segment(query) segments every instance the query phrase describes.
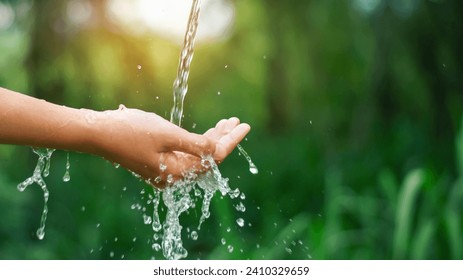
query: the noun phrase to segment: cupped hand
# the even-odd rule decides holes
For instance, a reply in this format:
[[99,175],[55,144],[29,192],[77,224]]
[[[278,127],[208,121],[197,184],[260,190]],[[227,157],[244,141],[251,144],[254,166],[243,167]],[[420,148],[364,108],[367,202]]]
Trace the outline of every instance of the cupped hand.
[[232,118],[219,121],[215,127],[202,134],[191,133],[182,128],[175,125],[155,114],[146,112],[136,109],[129,109],[121,105],[118,110],[101,112],[102,116],[98,118],[99,132],[97,139],[99,148],[97,153],[105,158],[122,166],[137,174],[155,186],[161,188],[183,178],[188,173],[193,172],[197,174],[205,171],[205,167],[201,165],[201,158],[211,155],[217,163],[221,163],[243,139],[250,130],[250,126],[246,124],[241,124],[238,118]]

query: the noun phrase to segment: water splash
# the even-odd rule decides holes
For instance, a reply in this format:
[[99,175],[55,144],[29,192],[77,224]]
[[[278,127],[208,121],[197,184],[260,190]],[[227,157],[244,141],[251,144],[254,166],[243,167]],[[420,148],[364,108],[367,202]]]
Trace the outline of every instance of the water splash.
[[47,205],[49,197],[49,192],[46,184],[43,177],[47,177],[49,174],[50,163],[52,154],[56,150],[52,149],[38,148],[33,148],[33,152],[39,156],[37,164],[34,170],[33,175],[17,185],[18,191],[22,192],[29,186],[35,183],[39,185],[43,192],[44,204],[39,227],[36,232],[37,238],[41,240],[45,237],[45,228],[48,211],[48,207]]

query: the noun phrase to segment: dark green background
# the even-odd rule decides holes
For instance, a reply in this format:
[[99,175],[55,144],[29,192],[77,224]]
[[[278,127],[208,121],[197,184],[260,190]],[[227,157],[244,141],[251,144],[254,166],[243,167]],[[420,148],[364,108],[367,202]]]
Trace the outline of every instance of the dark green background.
[[[184,128],[196,132],[203,132],[222,118],[236,116],[253,127],[243,145],[261,171],[255,176],[249,173],[246,161],[235,151],[220,167],[232,187],[239,187],[246,195],[246,212],[241,214],[233,209],[238,200],[213,198],[211,218],[202,226],[197,242],[184,236],[190,259],[463,259],[463,126],[463,2],[459,0],[360,0],[353,1],[314,0],[235,0],[236,17],[231,36],[225,41],[198,43],[190,77],[190,88],[186,100]],[[106,0],[90,1],[94,7],[94,24],[79,29],[67,25],[64,0],[1,1],[15,10],[15,22],[7,29],[0,29],[0,85],[63,105],[101,110],[114,109],[121,103],[167,117],[172,103],[171,86],[175,76],[180,46],[149,32],[135,34],[115,25],[105,15]],[[30,148],[0,145],[0,259],[146,259],[163,257],[151,249],[152,231],[143,221],[142,214],[130,208],[133,203],[146,203],[140,191],[152,191],[127,172],[91,155],[70,153],[71,182],[63,183],[67,152],[57,151],[52,159],[51,174],[46,180],[50,189],[49,212],[45,240],[35,238],[44,200],[38,186],[31,186],[23,193],[17,192],[16,185],[32,174],[37,159]],[[181,219],[185,228],[195,229],[200,215],[199,206]],[[248,224],[240,229],[234,221],[240,216]],[[234,245],[233,253],[226,251],[229,244]],[[228,245],[220,244],[224,237]]]

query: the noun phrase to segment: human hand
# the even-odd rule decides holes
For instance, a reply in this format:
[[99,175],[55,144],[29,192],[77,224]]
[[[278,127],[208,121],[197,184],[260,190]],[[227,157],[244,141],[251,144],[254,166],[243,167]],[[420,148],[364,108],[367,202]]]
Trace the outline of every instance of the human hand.
[[[157,187],[162,188],[174,181],[182,179],[186,172],[192,171],[196,173],[204,172],[205,168],[201,164],[201,157],[211,155],[217,163],[221,163],[233,150],[236,146],[246,135],[250,129],[249,124],[240,124],[238,117],[219,121],[215,127],[210,129],[202,135],[189,132],[182,128],[175,125],[155,114],[135,109],[129,109],[121,105],[118,110],[101,112],[96,116],[91,117],[95,122],[96,127],[95,142],[98,148],[95,153],[130,170]],[[89,114],[96,114],[92,110]]]

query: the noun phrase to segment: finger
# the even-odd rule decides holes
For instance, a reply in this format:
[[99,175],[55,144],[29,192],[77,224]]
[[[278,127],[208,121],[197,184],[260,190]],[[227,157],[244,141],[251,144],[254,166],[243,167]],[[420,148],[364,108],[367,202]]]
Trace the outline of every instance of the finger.
[[221,138],[217,144],[214,155],[214,159],[218,161],[223,161],[244,138],[250,130],[250,125],[243,123],[235,127],[232,131]]
[[240,122],[238,118],[234,117],[233,117],[229,119],[224,119],[218,122],[215,128],[210,129],[203,135],[206,135],[211,138],[215,140],[218,140],[223,136],[227,134],[235,128]]
[[214,137],[215,133],[215,128],[211,128],[207,130],[203,135],[210,138],[216,138]]
[[203,156],[213,154],[215,150],[215,141],[212,141],[209,137],[202,135],[189,132],[183,129],[179,128],[173,135],[169,135],[167,140],[167,144],[165,147],[165,152],[177,151],[186,153],[200,157]]
[[215,128],[219,130],[225,125],[228,120],[227,119],[223,119],[221,120],[217,123]]
[[223,129],[222,133],[227,134],[231,132],[235,127],[239,125],[240,121],[238,118],[234,117],[228,119],[223,128]]

